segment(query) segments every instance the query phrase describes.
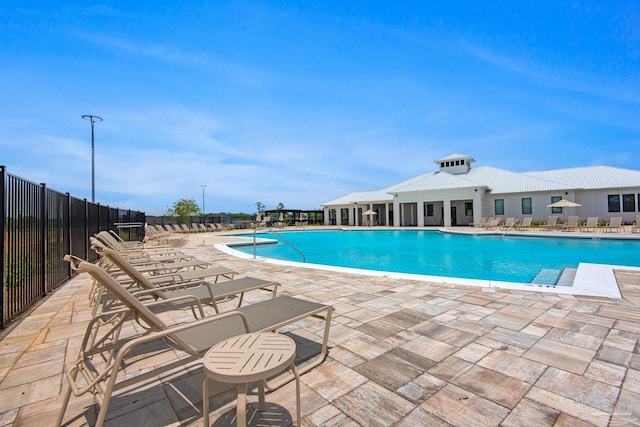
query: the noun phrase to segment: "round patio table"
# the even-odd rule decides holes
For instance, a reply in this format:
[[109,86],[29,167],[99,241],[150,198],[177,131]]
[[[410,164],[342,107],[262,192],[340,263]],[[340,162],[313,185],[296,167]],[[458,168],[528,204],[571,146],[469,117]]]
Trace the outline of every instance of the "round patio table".
[[294,362],[296,351],[295,342],[289,337],[283,334],[268,332],[260,332],[240,335],[223,340],[208,350],[203,359],[204,378],[203,383],[203,418],[204,426],[209,426],[209,399],[208,384],[210,379],[230,384],[237,384],[237,426],[246,427],[247,384],[251,382],[257,381],[259,390],[259,411],[264,411],[265,380],[269,377],[277,374],[288,368],[293,372],[296,382],[296,397],[297,425],[300,426],[300,388],[299,377]]

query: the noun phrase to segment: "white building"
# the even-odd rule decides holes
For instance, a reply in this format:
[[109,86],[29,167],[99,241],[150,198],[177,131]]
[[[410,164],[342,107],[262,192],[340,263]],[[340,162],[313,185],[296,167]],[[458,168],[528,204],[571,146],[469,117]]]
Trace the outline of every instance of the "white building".
[[[399,227],[442,225],[446,226],[467,225],[480,222],[481,217],[531,217],[536,221],[544,221],[551,215],[565,216],[576,215],[583,219],[594,215],[606,221],[615,216],[623,216],[623,223],[633,223],[640,212],[640,171],[604,166],[578,167],[545,171],[518,173],[487,166],[471,167],[475,161],[470,155],[452,154],[434,162],[439,166],[438,172],[429,172],[378,191],[352,193],[323,204],[326,225],[366,225],[371,218],[379,225],[388,225]],[[562,199],[566,199],[582,205],[574,208],[549,208],[548,205]],[[377,215],[363,215],[367,210],[373,210]]]

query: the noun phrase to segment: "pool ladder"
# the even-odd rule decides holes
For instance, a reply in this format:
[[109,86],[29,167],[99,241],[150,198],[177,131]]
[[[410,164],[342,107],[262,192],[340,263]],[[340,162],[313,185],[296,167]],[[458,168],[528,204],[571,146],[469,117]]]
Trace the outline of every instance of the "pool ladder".
[[[304,254],[279,233],[271,228],[266,228],[269,232],[275,235],[284,243],[300,254],[302,258],[302,262],[306,263],[306,258]],[[256,234],[259,228],[255,227],[253,234],[253,254],[254,260],[256,257]]]
[[508,231],[513,229],[521,220],[518,218],[516,218],[513,222],[513,223],[509,225],[509,227],[503,232],[502,237],[504,237]]

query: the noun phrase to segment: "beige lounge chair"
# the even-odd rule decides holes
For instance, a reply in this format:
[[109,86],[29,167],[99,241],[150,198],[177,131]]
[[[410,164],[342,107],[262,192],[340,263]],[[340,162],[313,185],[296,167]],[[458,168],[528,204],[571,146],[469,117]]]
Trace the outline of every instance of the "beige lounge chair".
[[473,227],[483,228],[487,223],[488,219],[485,217],[481,217],[479,222],[477,223],[470,223],[469,225]]
[[569,216],[566,223],[562,225],[561,230],[564,231],[575,231],[578,229],[579,225],[579,217],[577,216]]
[[580,231],[583,232],[596,232],[599,228],[599,217],[588,217],[585,224],[584,225],[580,227]]
[[557,216],[553,215],[549,216],[546,222],[540,226],[540,230],[555,230],[557,226],[557,222],[558,218]]
[[640,232],[640,215],[636,215],[636,219],[634,224],[632,225],[631,232],[634,233]]
[[500,224],[502,220],[499,216],[498,218],[493,218],[487,221],[487,223],[484,227],[485,230],[488,230],[497,229]]
[[611,217],[610,221],[609,222],[606,226],[602,227],[602,231],[605,232],[619,232],[624,231],[624,227],[622,224],[623,217]]
[[519,225],[516,225],[516,229],[520,231],[528,230],[532,228],[533,221],[533,217],[524,217],[522,221]]
[[156,286],[166,286],[195,281],[201,281],[206,278],[215,277],[214,283],[216,283],[221,276],[232,281],[236,273],[235,271],[218,265],[209,264],[202,268],[196,268],[185,270],[174,271],[167,273],[162,273],[159,271],[152,275],[144,276],[142,271],[138,270],[137,266],[131,263],[117,252],[109,248],[95,248],[99,255],[107,257],[109,261],[115,265],[126,274],[130,275],[135,272],[151,283]]
[[[120,301],[124,308],[99,314],[89,322],[77,359],[64,375],[64,381],[68,383],[63,394],[62,404],[55,425],[61,426],[72,392],[76,397],[90,392],[100,405],[95,424],[100,427],[104,424],[112,396],[115,392],[141,382],[156,380],[160,374],[177,368],[194,366],[209,348],[226,338],[250,332],[273,331],[302,320],[317,318],[324,320],[324,333],[320,353],[316,356],[303,362],[297,369],[299,374],[306,372],[323,362],[326,356],[333,307],[287,296],[276,297],[203,319],[176,325],[169,325],[116,282],[113,278],[98,266],[68,255],[64,259],[70,262],[75,271],[88,273]],[[293,374],[287,373],[265,385],[267,389],[272,390],[294,379]],[[146,328],[141,332],[127,327],[133,319]]]
[[516,219],[513,217],[508,217],[504,222],[504,223],[500,225],[500,229],[504,230],[508,230],[514,228],[515,222],[516,224]]
[[[266,290],[271,292],[274,298],[277,294],[277,289],[279,285],[277,282],[249,277],[218,282],[217,268],[199,269],[182,273],[160,276],[146,276],[129,263],[116,252],[108,248],[105,248],[99,252],[102,257],[106,258],[112,263],[136,285],[138,290],[127,287],[136,297],[150,297],[162,299],[168,299],[183,296],[194,296],[202,303],[212,304],[216,312],[220,312],[216,301],[239,294],[238,308],[242,303],[244,293],[253,290]],[[208,277],[216,277],[213,283],[203,280]],[[177,276],[187,280],[176,280]],[[166,278],[172,281],[158,280],[162,278]]]
[[101,231],[93,236],[98,239],[107,246],[119,251],[130,254],[144,254],[144,256],[155,256],[174,255],[179,254],[185,256],[182,252],[173,245],[159,246],[146,247],[143,245],[124,245],[110,233],[105,231]]

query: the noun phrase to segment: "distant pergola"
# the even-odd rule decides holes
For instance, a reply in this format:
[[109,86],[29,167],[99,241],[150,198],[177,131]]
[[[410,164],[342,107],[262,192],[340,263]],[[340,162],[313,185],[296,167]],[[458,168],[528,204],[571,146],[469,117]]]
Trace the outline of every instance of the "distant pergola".
[[302,223],[324,225],[324,210],[311,210],[289,209],[284,209],[280,210],[274,209],[276,210],[265,210],[264,213],[263,218],[269,217],[269,222],[278,222],[281,214],[286,225],[296,225]]

